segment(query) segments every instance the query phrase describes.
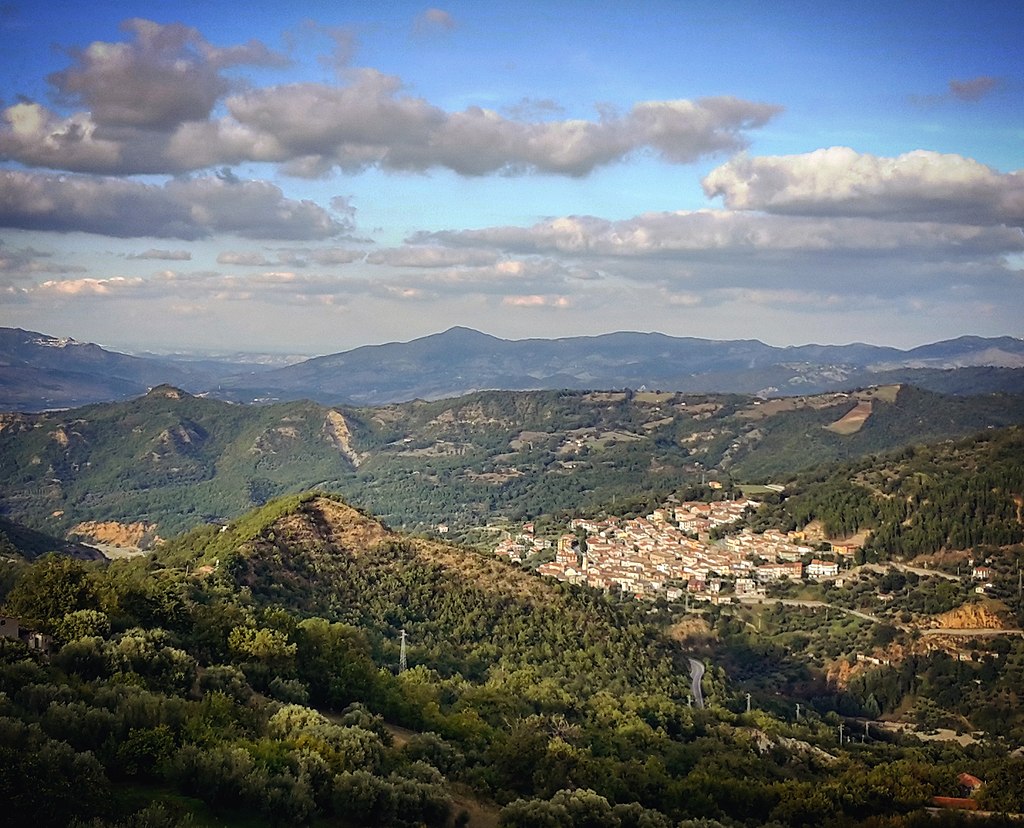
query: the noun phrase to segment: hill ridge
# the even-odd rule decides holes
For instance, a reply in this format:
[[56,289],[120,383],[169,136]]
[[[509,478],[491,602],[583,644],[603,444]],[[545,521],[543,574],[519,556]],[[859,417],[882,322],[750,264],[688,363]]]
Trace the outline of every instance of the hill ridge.
[[202,359],[189,360],[128,356],[87,343],[56,347],[63,339],[17,329],[0,328],[0,410],[44,410],[133,397],[161,384],[171,384],[191,393],[239,402],[309,399],[324,404],[378,405],[417,399],[443,399],[482,389],[523,390],[541,389],[652,388],[684,392],[757,394],[770,397],[839,390],[870,385],[907,382],[950,393],[980,393],[1009,390],[1024,394],[1024,340],[1006,336],[989,338],[966,336],[905,350],[862,343],[772,346],[755,339],[720,340],[633,331],[555,338],[503,339],[462,325],[404,342],[365,345],[276,368]]

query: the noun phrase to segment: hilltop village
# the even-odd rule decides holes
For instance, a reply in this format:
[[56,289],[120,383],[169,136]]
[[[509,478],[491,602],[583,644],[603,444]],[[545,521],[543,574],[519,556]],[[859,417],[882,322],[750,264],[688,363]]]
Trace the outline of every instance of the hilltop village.
[[[767,583],[787,578],[794,580],[835,576],[839,570],[839,562],[812,558],[805,567],[804,560],[816,551],[804,543],[803,533],[783,533],[771,530],[759,535],[746,530],[712,541],[712,530],[732,524],[760,505],[756,500],[741,499],[713,502],[690,502],[659,508],[647,516],[628,519],[610,516],[601,520],[573,519],[556,542],[535,535],[532,522],[499,542],[493,552],[516,563],[554,546],[554,560],[540,564],[537,572],[560,580],[607,590],[613,589],[642,598],[680,599],[687,593],[708,600],[716,600],[723,590],[738,596],[762,594]],[[852,546],[832,545],[835,555],[851,557],[856,549]]]

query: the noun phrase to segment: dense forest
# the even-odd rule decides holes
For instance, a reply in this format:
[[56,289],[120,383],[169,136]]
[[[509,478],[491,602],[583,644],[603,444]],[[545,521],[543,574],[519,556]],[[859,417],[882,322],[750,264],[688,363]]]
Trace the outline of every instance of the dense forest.
[[[273,502],[223,527],[196,529],[145,558],[101,564],[48,555],[32,564],[6,564],[4,612],[54,639],[49,658],[4,640],[0,670],[0,786],[9,815],[18,823],[95,825],[250,824],[589,826],[844,825],[894,826],[968,824],[952,813],[937,820],[921,811],[934,795],[958,795],[957,774],[967,771],[987,781],[977,801],[995,811],[1021,811],[1023,760],[1011,757],[998,739],[967,747],[881,734],[841,743],[839,725],[871,708],[888,709],[911,684],[938,707],[964,701],[942,697],[951,674],[966,687],[975,679],[998,693],[1015,692],[1024,655],[1017,643],[997,662],[952,667],[940,659],[865,675],[840,692],[788,649],[774,650],[738,612],[719,606],[701,616],[705,639],[668,634],[680,617],[671,608],[550,582],[476,552],[400,536],[336,499],[312,493]],[[764,622],[774,636],[808,635],[813,617],[785,609]],[[705,660],[705,710],[692,705],[688,658]],[[760,685],[765,701],[778,691],[777,703],[745,711],[742,698]],[[407,669],[399,669],[401,630],[408,634]],[[794,716],[789,702],[803,700],[803,713]]]
[[820,521],[829,537],[843,538],[868,529],[871,533],[863,547],[863,559],[878,560],[984,546],[1003,546],[1024,542],[1024,522],[1021,518],[1024,494],[1024,429],[1008,428],[969,439],[908,448],[892,454],[873,455],[851,463],[827,467],[797,476],[787,487],[786,497],[762,509],[750,523],[755,527],[780,527],[790,530],[803,527],[813,521]]
[[[133,401],[41,414],[0,414],[0,516],[61,538],[85,521],[142,524],[148,544],[205,523],[224,523],[276,497],[317,487],[332,490],[407,532],[427,532],[443,522],[458,537],[489,522],[526,520],[553,513],[594,513],[628,501],[654,503],[703,479],[755,483],[779,479],[818,465],[1024,422],[1024,398],[1015,396],[946,397],[904,386],[772,401],[743,396],[646,392],[481,392],[457,399],[366,408],[329,409],[305,401],[246,407],[195,397],[164,385]],[[870,415],[857,430],[834,430],[834,425],[860,405],[870,406]]]

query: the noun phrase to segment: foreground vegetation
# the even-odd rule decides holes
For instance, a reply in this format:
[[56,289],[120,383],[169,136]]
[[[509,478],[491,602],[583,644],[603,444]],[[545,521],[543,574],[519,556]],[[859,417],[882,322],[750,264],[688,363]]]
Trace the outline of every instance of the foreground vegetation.
[[[94,825],[253,824],[591,826],[837,825],[894,826],[962,824],[955,814],[935,821],[921,811],[934,795],[958,794],[957,774],[966,771],[987,780],[978,801],[997,812],[1022,810],[1021,762],[997,739],[966,748],[874,733],[869,741],[838,743],[841,714],[864,714],[868,695],[885,707],[887,679],[840,693],[816,669],[766,645],[766,637],[807,634],[813,625],[788,609],[768,616],[757,634],[742,611],[715,610],[701,621],[704,636],[665,635],[678,618],[668,609],[548,582],[477,553],[398,536],[335,499],[309,493],[269,504],[220,530],[203,529],[177,539],[152,557],[100,566],[52,556],[18,567],[5,610],[56,639],[48,661],[5,641],[0,670],[0,791],[16,822],[63,825],[77,819]],[[696,653],[707,661],[707,709],[691,708],[688,658]],[[941,705],[942,670],[916,664],[897,676],[925,674],[915,691]],[[1019,687],[1020,647],[1014,644],[991,678],[993,688]],[[765,701],[776,692],[779,703],[744,713],[743,698],[757,688]],[[409,635],[408,670],[398,672],[400,630]],[[790,710],[795,698],[805,702],[799,719]]]

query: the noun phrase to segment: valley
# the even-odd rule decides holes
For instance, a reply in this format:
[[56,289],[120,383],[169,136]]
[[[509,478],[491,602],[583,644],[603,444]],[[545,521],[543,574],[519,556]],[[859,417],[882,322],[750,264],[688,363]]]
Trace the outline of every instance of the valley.
[[959,773],[985,780],[967,801],[982,810],[1020,812],[1024,601],[1018,585],[1024,549],[1023,404],[1016,396],[949,397],[902,385],[773,400],[739,395],[606,391],[481,392],[460,398],[363,408],[294,403],[241,407],[160,385],[141,398],[60,412],[4,415],[0,438],[3,613],[50,654],[0,640],[5,748],[41,757],[26,771],[50,779],[55,769],[103,797],[70,799],[45,784],[16,800],[35,810],[44,796],[58,825],[70,815],[132,814],[140,792],[149,791],[148,819],[236,825],[251,819],[289,824],[492,825],[581,824],[593,813],[608,826],[737,825],[915,825],[924,808],[960,795]]

